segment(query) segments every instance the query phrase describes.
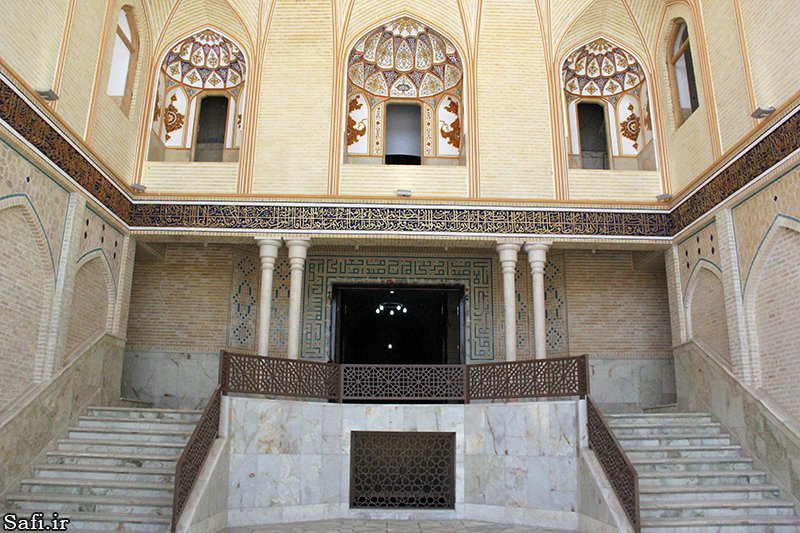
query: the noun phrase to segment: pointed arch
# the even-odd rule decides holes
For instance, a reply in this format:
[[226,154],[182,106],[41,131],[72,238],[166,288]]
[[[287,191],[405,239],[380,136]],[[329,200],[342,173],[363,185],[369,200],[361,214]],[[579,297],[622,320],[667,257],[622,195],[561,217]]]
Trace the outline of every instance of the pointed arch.
[[721,269],[714,263],[705,259],[700,259],[696,264],[690,275],[685,294],[685,312],[688,337],[699,344],[712,356],[716,358],[729,370],[732,366],[725,300]]
[[[769,319],[762,313],[765,302],[759,299],[770,287],[762,285],[766,278],[770,284],[779,283],[783,289],[775,291],[776,297],[787,297],[787,292],[800,285],[800,279],[771,279],[765,276],[774,254],[784,239],[791,239],[792,244],[797,245],[800,241],[800,220],[786,215],[777,215],[758,247],[746,276],[743,288],[743,297],[750,348],[748,367],[751,372],[753,385],[770,389],[770,376],[765,374],[765,367],[769,368],[772,362],[770,353],[781,351],[779,346],[769,346],[774,341],[785,337],[781,334],[775,336],[759,334],[763,330],[776,326],[781,318]],[[794,330],[800,330],[800,323],[794,315]],[[781,315],[792,315],[791,310],[787,307]],[[785,327],[783,333],[791,332],[791,325]],[[800,410],[794,415],[800,417]]]

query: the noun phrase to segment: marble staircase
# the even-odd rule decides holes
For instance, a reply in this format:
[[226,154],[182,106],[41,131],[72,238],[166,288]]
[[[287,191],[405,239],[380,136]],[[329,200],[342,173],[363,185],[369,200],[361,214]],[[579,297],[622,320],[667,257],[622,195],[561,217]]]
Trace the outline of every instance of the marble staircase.
[[22,481],[20,492],[6,496],[8,510],[27,517],[34,512],[44,512],[46,520],[56,511],[62,518],[70,518],[69,531],[115,531],[168,532],[171,519],[173,486],[176,463],[200,416],[201,411],[124,407],[91,407],[57,444],[56,449],[46,453],[46,462],[34,466],[32,478]]
[[733,444],[730,436],[710,414],[686,413],[648,413],[640,414],[606,415],[613,431],[639,474],[641,524],[644,533],[800,533],[800,521],[791,501],[782,498],[780,487],[769,484],[765,473],[754,468],[753,460],[745,455],[740,446]]

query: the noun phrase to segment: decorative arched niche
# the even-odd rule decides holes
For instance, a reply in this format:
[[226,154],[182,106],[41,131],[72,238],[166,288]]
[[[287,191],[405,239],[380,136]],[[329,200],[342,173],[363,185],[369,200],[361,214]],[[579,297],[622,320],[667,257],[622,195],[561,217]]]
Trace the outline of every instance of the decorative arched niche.
[[423,23],[405,15],[373,29],[358,39],[348,55],[345,133],[347,163],[451,165],[465,164],[465,151],[462,125],[463,109],[463,63],[456,47],[447,37]]
[[157,89],[150,132],[148,158],[152,161],[175,161],[238,162],[242,131],[242,117],[245,99],[246,60],[240,45],[212,28],[205,28],[176,43],[168,50],[160,64]]
[[623,48],[603,38],[597,38],[570,53],[562,65],[562,71],[569,138],[568,147],[570,168],[584,168],[630,170],[656,170],[656,157],[648,85],[644,69],[634,55]]

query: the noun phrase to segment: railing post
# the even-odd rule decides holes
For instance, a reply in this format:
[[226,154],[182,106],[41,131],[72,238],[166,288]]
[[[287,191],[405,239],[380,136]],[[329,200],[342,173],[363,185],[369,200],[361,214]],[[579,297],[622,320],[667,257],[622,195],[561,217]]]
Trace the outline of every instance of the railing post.
[[466,404],[470,403],[470,396],[469,385],[470,381],[469,379],[470,365],[465,363],[463,373],[463,391],[464,403]]
[[583,391],[580,398],[585,399],[590,393],[590,383],[589,354],[583,354],[582,357],[583,361],[582,370],[582,387]]
[[343,404],[344,390],[344,364],[337,364],[339,374],[338,379],[339,384],[338,389],[338,402]]
[[223,394],[227,395],[228,389],[228,384],[229,380],[227,374],[228,353],[224,350],[221,350],[220,354],[219,365],[218,380],[218,384]]

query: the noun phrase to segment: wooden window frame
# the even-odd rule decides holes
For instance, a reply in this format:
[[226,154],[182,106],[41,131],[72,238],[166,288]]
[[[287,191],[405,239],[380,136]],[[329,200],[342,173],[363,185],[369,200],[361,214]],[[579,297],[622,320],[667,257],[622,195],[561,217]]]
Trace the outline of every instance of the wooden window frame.
[[124,90],[123,96],[111,96],[116,99],[121,109],[126,116],[129,116],[133,95],[133,89],[138,60],[139,46],[139,38],[132,6],[125,5],[119,10],[124,12],[131,32],[131,40],[127,37],[117,21],[116,28],[115,37],[119,37],[130,54]]
[[[687,78],[686,82],[689,89],[690,97],[690,111],[688,115],[684,116],[681,105],[678,85],[679,81],[676,72],[676,64],[690,49],[690,44],[691,40],[688,23],[683,18],[678,18],[673,21],[667,45],[667,66],[673,114],[676,129],[680,127],[699,107],[699,94],[697,90],[695,73],[693,72],[691,78],[686,74]],[[681,44],[677,51],[673,51],[683,26],[686,26],[687,37],[685,41]],[[692,89],[691,85],[694,85],[693,89],[697,100],[697,107],[692,108],[691,101],[691,97]],[[694,70],[694,60],[691,65],[687,65],[687,71],[690,66]]]

